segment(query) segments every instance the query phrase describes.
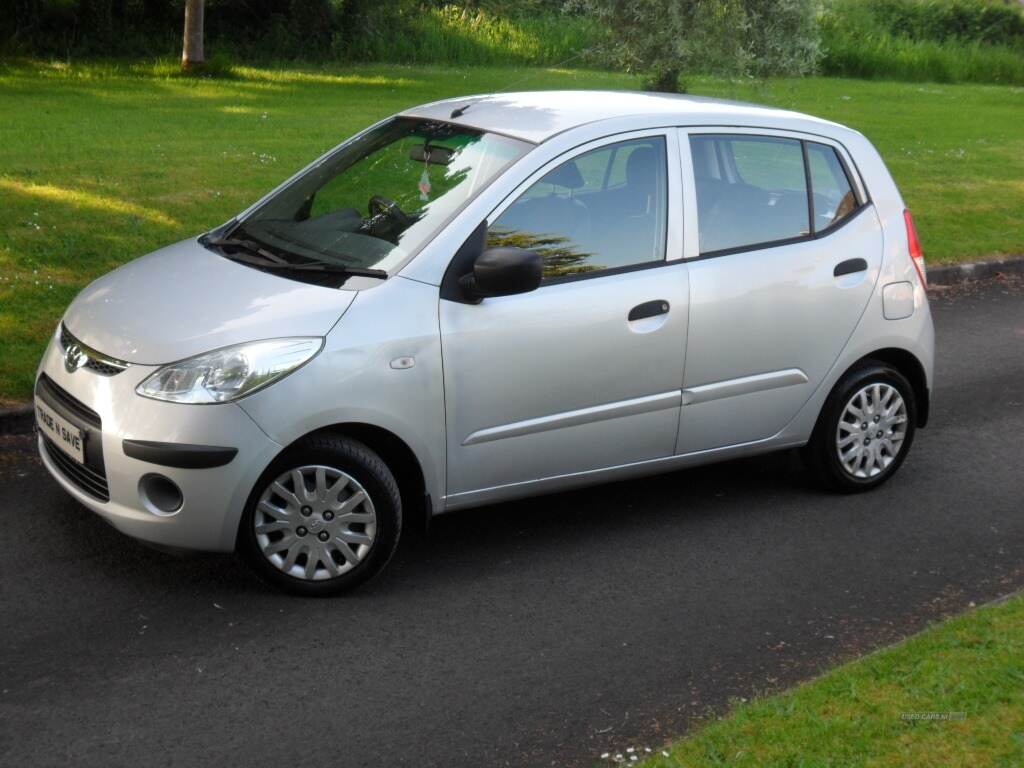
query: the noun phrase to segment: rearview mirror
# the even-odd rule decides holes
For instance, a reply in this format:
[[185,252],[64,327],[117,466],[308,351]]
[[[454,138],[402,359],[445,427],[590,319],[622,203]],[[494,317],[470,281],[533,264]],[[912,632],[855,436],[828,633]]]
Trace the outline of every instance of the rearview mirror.
[[485,250],[475,261],[472,273],[465,276],[459,281],[468,299],[478,302],[484,298],[518,294],[534,291],[540,285],[543,274],[543,264],[542,257],[534,251],[512,247],[501,247]]
[[410,159],[417,162],[438,165],[446,165],[450,164],[455,153],[454,150],[440,146],[429,146],[425,144],[421,145],[413,145],[410,150]]

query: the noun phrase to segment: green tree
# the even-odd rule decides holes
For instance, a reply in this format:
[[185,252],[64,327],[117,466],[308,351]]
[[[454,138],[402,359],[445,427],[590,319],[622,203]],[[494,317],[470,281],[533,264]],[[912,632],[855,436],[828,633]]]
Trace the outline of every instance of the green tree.
[[680,76],[698,73],[730,75],[802,75],[813,71],[820,56],[815,0],[571,0],[572,5],[600,18],[610,31],[611,60],[631,70],[646,73],[645,87],[651,90],[674,92],[680,90]]

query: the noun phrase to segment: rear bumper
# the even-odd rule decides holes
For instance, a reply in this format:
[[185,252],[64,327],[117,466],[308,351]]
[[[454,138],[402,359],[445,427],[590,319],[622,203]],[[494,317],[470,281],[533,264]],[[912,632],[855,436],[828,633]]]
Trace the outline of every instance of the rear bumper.
[[[87,466],[83,469],[40,434],[39,449],[44,466],[70,495],[125,534],[160,546],[192,550],[229,551],[234,548],[238,523],[251,490],[261,473],[281,449],[235,403],[199,406],[160,402],[136,395],[135,386],[155,368],[137,365],[113,376],[102,376],[84,368],[72,373],[65,371],[59,342],[51,341],[39,369],[68,400],[53,403],[53,391],[37,386],[37,394],[50,406],[63,407],[62,415],[85,432]],[[155,474],[167,478],[180,489],[183,501],[176,511],[165,514],[146,502],[140,490],[140,479]]]

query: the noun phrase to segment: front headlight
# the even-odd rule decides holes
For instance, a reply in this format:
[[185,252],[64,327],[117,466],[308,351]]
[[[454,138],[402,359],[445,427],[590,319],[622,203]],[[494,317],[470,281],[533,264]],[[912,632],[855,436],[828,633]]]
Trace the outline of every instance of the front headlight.
[[162,367],[141,382],[136,389],[137,393],[145,397],[172,402],[198,404],[220,403],[236,399],[268,385],[304,364],[319,352],[323,342],[322,338],[290,338],[252,342],[227,347]]

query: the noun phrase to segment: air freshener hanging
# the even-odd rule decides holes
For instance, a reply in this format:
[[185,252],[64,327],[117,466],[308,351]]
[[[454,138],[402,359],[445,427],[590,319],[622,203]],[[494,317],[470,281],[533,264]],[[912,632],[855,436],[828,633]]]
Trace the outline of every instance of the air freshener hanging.
[[[431,182],[428,171],[429,163],[425,161],[424,164],[424,168],[418,183],[418,188],[420,192],[419,197],[421,201],[429,201],[429,193],[431,190]],[[429,155],[425,152],[425,157]]]

